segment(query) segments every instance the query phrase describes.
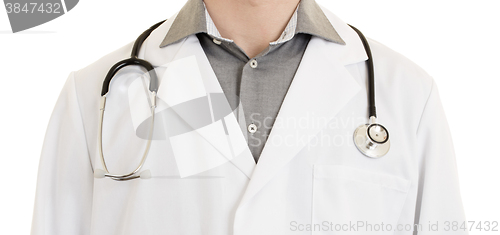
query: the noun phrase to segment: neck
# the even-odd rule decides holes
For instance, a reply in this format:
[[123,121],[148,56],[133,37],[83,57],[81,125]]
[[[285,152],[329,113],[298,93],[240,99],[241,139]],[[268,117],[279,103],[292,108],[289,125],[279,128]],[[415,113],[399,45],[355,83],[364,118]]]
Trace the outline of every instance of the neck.
[[300,0],[204,0],[207,9],[222,37],[233,40],[250,58],[254,57],[268,46],[270,42],[277,40],[285,28],[296,8]]

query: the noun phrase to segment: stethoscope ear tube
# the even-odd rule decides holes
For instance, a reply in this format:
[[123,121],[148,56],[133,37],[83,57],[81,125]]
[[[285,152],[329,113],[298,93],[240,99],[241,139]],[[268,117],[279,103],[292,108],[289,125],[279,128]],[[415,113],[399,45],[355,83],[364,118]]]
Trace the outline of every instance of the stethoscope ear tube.
[[155,121],[156,96],[156,92],[153,92],[151,110],[151,119],[148,137],[148,139],[144,153],[139,164],[135,170],[127,174],[117,175],[110,173],[107,167],[103,151],[103,139],[102,141],[104,115],[106,103],[106,95],[102,96],[101,100],[100,111],[100,118],[98,130],[98,140],[99,154],[103,170],[99,169],[94,169],[94,178],[101,178],[108,177],[114,180],[129,180],[137,178],[145,178],[143,179],[151,178],[151,173],[147,170],[142,172],[138,175],[146,160],[150,149],[152,140]]
[[152,31],[153,31],[163,23],[167,20],[162,20],[164,21],[159,22],[152,26],[141,34],[136,40],[134,43],[133,48],[131,52],[131,58],[138,58],[139,51],[144,41],[148,38]]
[[358,35],[362,42],[365,50],[368,57],[367,63],[368,75],[368,97],[369,107],[369,117],[377,117],[376,111],[375,100],[375,85],[374,72],[374,68],[371,50],[367,40],[365,36],[362,34],[360,30],[351,25],[349,25]]
[[152,92],[158,92],[158,78],[153,66],[148,62],[144,60],[135,57],[133,58],[129,58],[121,61],[112,66],[108,72],[103,82],[101,93],[101,97],[107,94],[109,90],[109,86],[112,79],[116,74],[120,70],[125,67],[131,65],[136,65],[141,67],[145,69],[149,73],[150,79],[149,90]]

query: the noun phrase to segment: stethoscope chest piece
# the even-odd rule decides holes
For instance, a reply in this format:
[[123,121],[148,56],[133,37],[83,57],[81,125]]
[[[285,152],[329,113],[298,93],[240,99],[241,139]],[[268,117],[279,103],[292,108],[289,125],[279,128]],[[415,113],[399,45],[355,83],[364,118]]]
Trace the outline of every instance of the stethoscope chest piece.
[[358,150],[366,156],[372,158],[379,158],[387,154],[390,148],[389,132],[387,130],[383,125],[377,123],[374,117],[370,117],[370,123],[362,125],[357,128],[354,133],[354,142]]

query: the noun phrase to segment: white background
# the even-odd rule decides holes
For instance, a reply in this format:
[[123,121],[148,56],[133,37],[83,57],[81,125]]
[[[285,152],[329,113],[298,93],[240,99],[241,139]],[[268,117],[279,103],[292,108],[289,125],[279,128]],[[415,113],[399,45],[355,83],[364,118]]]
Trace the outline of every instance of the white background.
[[[390,47],[414,61],[435,78],[453,135],[460,178],[463,201],[468,221],[500,221],[500,127],[499,123],[500,117],[500,45],[500,2],[496,0],[457,1],[443,0],[398,1],[393,0],[316,0],[345,21],[357,27],[366,35]],[[23,32],[12,34],[6,12],[0,7],[0,92],[1,126],[0,145],[1,157],[0,230],[2,234],[29,234],[34,200],[38,163],[46,127],[57,98],[69,73],[91,63],[106,54],[133,40],[150,25],[169,17],[181,8],[185,1],[163,0],[122,1],[114,0],[82,0],[72,11],[50,22]],[[496,234],[474,230],[471,234]]]

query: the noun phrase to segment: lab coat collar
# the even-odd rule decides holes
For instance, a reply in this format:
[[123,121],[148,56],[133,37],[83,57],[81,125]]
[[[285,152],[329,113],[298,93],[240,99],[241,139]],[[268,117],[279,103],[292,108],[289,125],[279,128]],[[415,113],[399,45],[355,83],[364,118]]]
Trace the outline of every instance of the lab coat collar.
[[[324,13],[345,43],[345,45],[330,42],[318,37],[312,37],[307,48],[291,85],[281,107],[269,138],[271,140],[282,137],[291,139],[316,135],[324,126],[314,126],[298,129],[286,124],[287,119],[294,119],[307,118],[307,114],[326,121],[330,120],[362,89],[345,66],[365,61],[367,56],[362,43],[357,34],[349,26],[327,10],[323,9]],[[176,15],[156,29],[146,41],[140,57],[149,61],[155,66],[160,66],[184,58],[188,55],[195,55],[197,59],[191,61],[193,68],[199,68],[204,82],[208,82],[205,87],[209,86],[212,92],[222,92],[220,85],[200,44],[194,34],[178,42],[163,48],[157,47],[171,27]],[[245,204],[250,200],[273,178],[276,173],[308,145],[307,141],[286,145],[267,142],[259,159],[258,165],[256,165],[250,152],[246,151],[234,158],[225,155],[238,168],[251,179],[242,199],[240,206]],[[206,132],[200,133],[208,142],[222,153],[227,152],[223,142],[214,137],[214,133]],[[242,131],[238,130],[231,139],[233,143],[240,146],[246,143]],[[229,125],[236,125],[236,117],[230,114]],[[169,85],[160,82],[159,94]]]
[[166,33],[164,38],[159,45],[160,48],[164,47],[179,41],[191,35],[198,33],[205,33],[207,32],[205,12],[205,8],[202,0],[188,0],[178,13],[169,31]]
[[295,33],[303,33],[312,35],[318,37],[322,38],[328,41],[340,44],[345,45],[345,42],[330,22],[321,8],[314,0],[301,0],[298,7],[297,12],[297,27]]
[[[294,34],[301,33],[307,34],[322,38],[328,41],[344,45],[345,43],[323,12],[318,4],[313,0],[301,0],[297,9],[297,25]],[[199,33],[207,33],[207,29],[205,11],[205,7],[202,0],[189,0],[179,12],[171,28],[166,34],[159,47],[164,47],[179,41],[191,35]]]

